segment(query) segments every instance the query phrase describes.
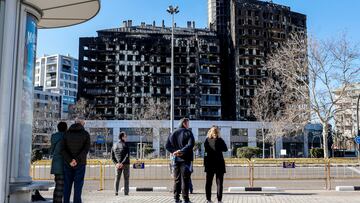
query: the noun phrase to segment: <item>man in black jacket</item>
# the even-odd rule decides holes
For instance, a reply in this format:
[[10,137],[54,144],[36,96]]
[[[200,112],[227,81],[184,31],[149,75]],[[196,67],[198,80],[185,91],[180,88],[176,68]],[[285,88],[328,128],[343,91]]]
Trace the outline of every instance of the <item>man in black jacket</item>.
[[191,162],[193,161],[193,157],[194,137],[192,133],[189,129],[189,119],[184,118],[180,120],[179,127],[176,131],[171,134],[168,139],[166,145],[166,149],[175,157],[174,166],[174,196],[175,202],[180,202],[180,191],[185,203],[190,203],[189,196],[189,183],[191,175]]
[[74,182],[74,190],[73,203],[82,203],[81,197],[82,189],[84,183],[84,179],[86,166],[87,156],[90,146],[90,136],[88,132],[84,128],[85,123],[83,119],[77,119],[73,125],[71,125],[67,132],[66,132],[62,141],[63,146],[62,153],[64,160],[64,203],[69,203],[70,201],[71,189]]

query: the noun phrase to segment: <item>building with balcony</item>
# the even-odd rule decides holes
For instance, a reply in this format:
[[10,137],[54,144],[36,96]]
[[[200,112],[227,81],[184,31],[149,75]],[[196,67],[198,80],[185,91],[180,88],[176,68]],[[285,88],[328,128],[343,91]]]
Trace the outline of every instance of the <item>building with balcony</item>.
[[[80,37],[79,56],[79,92],[78,96],[87,99],[95,108],[97,115],[108,119],[138,119],[137,112],[145,107],[150,99],[154,100],[156,105],[170,104],[171,41],[171,28],[165,27],[163,22],[161,26],[156,26],[155,22],[149,25],[142,22],[140,26],[133,26],[131,20],[123,22],[123,27],[113,29],[99,30],[97,37]],[[206,29],[197,29],[194,22],[188,22],[188,26],[184,28],[175,27],[174,66],[174,105],[174,113],[176,119],[187,116],[191,119],[208,120],[221,120],[221,87],[220,52],[217,34]],[[170,115],[168,110],[165,115]]]
[[54,55],[45,56],[37,58],[36,63],[35,72],[34,87],[43,87],[43,90],[46,91],[62,95],[62,105],[61,118],[67,118],[68,110],[69,105],[75,104],[77,96],[78,82],[78,60],[70,56],[56,54]]
[[335,99],[338,99],[341,95],[341,99],[337,103],[335,107],[336,108],[335,119],[336,132],[345,137],[350,138],[357,136],[357,124],[360,122],[357,117],[357,102],[358,98],[360,95],[360,83],[357,83],[353,84],[346,90],[345,95],[340,92],[335,90],[334,93]]
[[42,87],[36,87],[34,91],[34,95],[33,122],[33,137],[32,148],[37,149],[50,148],[50,142],[51,134],[57,131],[57,124],[61,119],[62,101],[62,97],[60,94],[44,91]]
[[303,33],[306,37],[306,16],[302,14],[291,11],[289,7],[265,1],[255,0],[208,0],[208,5],[209,11],[208,15],[209,27],[215,30],[222,39],[220,44],[222,56],[222,88],[223,114],[225,119],[236,120],[253,120],[255,119],[250,112],[252,98],[256,93],[256,89],[262,80],[266,79],[267,75],[267,71],[264,65],[267,57],[287,39],[291,33]]

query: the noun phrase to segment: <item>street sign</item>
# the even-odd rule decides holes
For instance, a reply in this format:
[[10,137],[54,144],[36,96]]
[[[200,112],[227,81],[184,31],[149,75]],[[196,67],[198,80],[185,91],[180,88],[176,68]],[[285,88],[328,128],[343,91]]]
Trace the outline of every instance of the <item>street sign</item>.
[[96,140],[96,144],[105,144],[105,137],[102,135],[98,135]]
[[144,169],[145,165],[144,162],[136,162],[138,163],[134,163],[133,166],[134,169]]
[[289,162],[283,162],[283,168],[295,168],[295,162],[291,162],[287,161]]
[[360,136],[356,136],[355,138],[355,142],[358,144],[360,144]]

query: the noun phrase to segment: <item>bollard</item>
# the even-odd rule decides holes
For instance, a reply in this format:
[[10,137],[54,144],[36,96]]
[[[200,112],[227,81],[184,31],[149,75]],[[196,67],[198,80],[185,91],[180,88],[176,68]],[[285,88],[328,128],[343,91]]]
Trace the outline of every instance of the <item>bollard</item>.
[[325,186],[326,190],[331,190],[331,184],[330,169],[331,165],[330,164],[330,160],[328,159],[324,159],[325,175]]
[[254,161],[248,160],[247,159],[249,166],[249,187],[253,187],[254,185]]
[[249,176],[248,174],[249,180],[249,186],[250,188],[252,184],[251,181],[251,163],[248,159],[247,161],[248,162],[248,166],[249,174],[248,172]]
[[36,172],[34,171],[36,170],[35,163],[33,163],[31,169],[32,167],[32,179],[35,180],[36,179],[35,176]]
[[327,160],[327,165],[328,169],[327,172],[328,186],[327,190],[331,190],[331,170],[330,172],[331,168],[330,159]]
[[103,166],[105,166],[101,163],[103,162],[98,161],[99,166],[100,170],[100,178],[99,183],[100,181],[100,187],[99,189],[100,191],[104,189],[104,170]]

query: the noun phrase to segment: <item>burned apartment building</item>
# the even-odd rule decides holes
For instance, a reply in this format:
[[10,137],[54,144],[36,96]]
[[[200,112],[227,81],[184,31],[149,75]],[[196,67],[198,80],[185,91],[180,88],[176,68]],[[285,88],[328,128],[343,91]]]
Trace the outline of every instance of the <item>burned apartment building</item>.
[[[108,119],[137,119],[136,114],[139,108],[143,108],[151,98],[157,104],[164,102],[170,104],[171,41],[171,28],[165,27],[163,21],[161,26],[156,26],[155,22],[150,25],[143,23],[139,26],[133,26],[131,20],[123,22],[123,26],[119,28],[100,30],[97,37],[86,37],[80,38],[79,51],[79,91],[78,98],[82,97],[94,104],[97,115]],[[186,116],[191,119],[206,120],[221,120],[221,93],[219,44],[217,34],[206,29],[197,29],[194,22],[189,22],[186,28],[175,27],[174,66],[175,88],[174,86],[175,120]]]
[[212,30],[216,32],[219,39],[220,52],[221,66],[221,85],[222,117],[223,120],[236,120],[236,113],[235,108],[236,104],[235,99],[235,67],[233,57],[234,59],[234,51],[233,44],[231,40],[230,23],[230,0],[208,0],[208,27]]
[[[244,120],[255,120],[250,111],[252,98],[256,93],[256,89],[261,81],[267,78],[267,72],[264,66],[267,56],[275,51],[289,36],[292,32],[303,33],[306,37],[306,16],[302,14],[291,11],[289,7],[272,3],[271,1],[249,0],[208,0],[209,27],[211,27],[217,32],[219,36],[228,36],[221,42],[222,52],[228,52],[226,57],[222,55],[223,84],[222,85],[224,94],[222,95],[223,105],[223,115],[229,119]],[[231,108],[226,109],[225,103],[230,104]],[[228,93],[229,90],[234,91],[233,95]],[[231,80],[231,84],[224,84]],[[224,81],[224,77],[230,78]]]

